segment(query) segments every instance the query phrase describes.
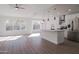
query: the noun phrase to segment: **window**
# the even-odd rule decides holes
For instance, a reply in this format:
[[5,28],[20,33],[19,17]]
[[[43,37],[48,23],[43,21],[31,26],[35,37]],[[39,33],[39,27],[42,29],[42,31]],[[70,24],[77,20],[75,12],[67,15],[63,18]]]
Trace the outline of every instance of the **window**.
[[33,30],[39,30],[40,28],[40,24],[36,23],[34,23],[33,26]]
[[6,22],[6,31],[19,30],[25,30],[25,23],[21,21],[17,21],[14,23],[15,22],[11,23],[9,20],[7,24]]
[[13,27],[10,25],[6,25],[6,31],[13,30]]
[[14,26],[14,30],[20,30],[20,26],[18,25],[14,25],[13,28]]

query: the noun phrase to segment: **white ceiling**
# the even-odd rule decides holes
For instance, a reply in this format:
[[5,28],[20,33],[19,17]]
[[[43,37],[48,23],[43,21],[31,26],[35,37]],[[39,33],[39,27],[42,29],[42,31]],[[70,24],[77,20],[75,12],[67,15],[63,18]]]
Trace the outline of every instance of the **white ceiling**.
[[[43,18],[48,16],[49,15],[56,15],[69,14],[79,12],[79,5],[75,4],[71,5],[67,4],[68,5],[62,4],[25,4],[19,5],[25,9],[19,9],[17,10],[14,8],[15,4],[14,5],[6,4],[0,4],[0,15],[14,16],[22,17],[26,17],[37,18]],[[68,9],[71,9],[71,11],[68,11]]]
[[[53,14],[57,14],[61,15],[66,14],[70,14],[79,12],[79,4],[58,4],[54,6],[49,9],[50,13]],[[67,11],[70,9],[71,9],[71,11]],[[56,9],[56,10],[53,9],[57,8]]]

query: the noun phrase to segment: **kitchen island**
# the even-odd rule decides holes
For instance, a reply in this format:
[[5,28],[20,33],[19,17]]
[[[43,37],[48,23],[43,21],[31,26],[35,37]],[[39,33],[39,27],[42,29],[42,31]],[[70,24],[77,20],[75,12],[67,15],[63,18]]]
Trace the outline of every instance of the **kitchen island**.
[[55,44],[59,44],[64,43],[64,31],[62,30],[41,30],[41,34],[40,32],[41,36],[41,38],[45,39]]

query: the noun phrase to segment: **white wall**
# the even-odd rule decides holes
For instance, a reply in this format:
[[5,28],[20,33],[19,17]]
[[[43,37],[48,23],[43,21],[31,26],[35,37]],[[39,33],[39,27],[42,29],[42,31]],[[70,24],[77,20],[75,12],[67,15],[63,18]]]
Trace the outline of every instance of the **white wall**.
[[[9,35],[15,35],[26,34],[30,34],[32,31],[32,20],[27,18],[19,17],[14,17],[4,16],[0,16],[0,36]],[[23,30],[16,30],[10,31],[6,31],[6,22],[8,19],[11,23],[9,24],[15,23],[17,19],[20,20],[24,20],[25,25],[26,29],[22,31]]]
[[[55,30],[58,30],[56,29],[60,27],[59,24],[59,16],[55,16],[51,15],[46,19],[43,20],[45,20],[42,25],[41,25],[43,30],[51,30],[51,25],[53,25]],[[54,17],[56,17],[55,21],[54,18]],[[49,22],[48,20],[49,17]],[[52,18],[52,16],[53,16],[53,17]]]
[[[28,18],[18,17],[14,17],[4,16],[0,16],[0,36],[5,35],[13,35],[17,34],[15,35],[20,34],[27,34],[32,33],[32,20],[39,20],[37,19]],[[25,20],[26,26],[26,30],[22,31],[6,31],[5,29],[6,27],[5,28],[6,24],[6,22],[5,24],[6,20],[10,20],[10,21],[14,22],[18,19],[23,20]],[[56,18],[56,20],[54,20],[54,16],[52,15],[49,16],[49,21],[46,20],[48,19],[43,19],[46,21],[42,24],[44,25],[41,25],[42,29],[47,30],[51,29],[51,25],[52,23],[55,27],[55,29],[56,29],[60,27],[59,24],[59,16],[55,16]],[[65,20],[65,25],[66,25],[70,24],[72,20],[73,20],[77,17],[79,17],[79,13],[74,14],[66,15]],[[68,30],[69,29],[65,30],[64,36],[67,37],[67,31],[70,31]],[[52,16],[53,16],[53,17],[52,18]]]
[[[79,19],[79,13],[75,13],[75,14],[66,15],[65,19],[66,17],[65,22],[66,25],[71,24],[72,20],[75,21],[76,17],[78,17]],[[67,37],[67,36],[69,29],[65,30],[64,36]],[[75,29],[75,26],[74,27]]]

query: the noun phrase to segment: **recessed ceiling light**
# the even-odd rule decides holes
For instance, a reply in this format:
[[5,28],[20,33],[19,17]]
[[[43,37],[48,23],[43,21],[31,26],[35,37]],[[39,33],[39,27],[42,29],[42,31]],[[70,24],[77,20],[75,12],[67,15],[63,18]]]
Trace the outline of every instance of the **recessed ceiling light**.
[[71,9],[68,9],[68,11],[71,11]]

